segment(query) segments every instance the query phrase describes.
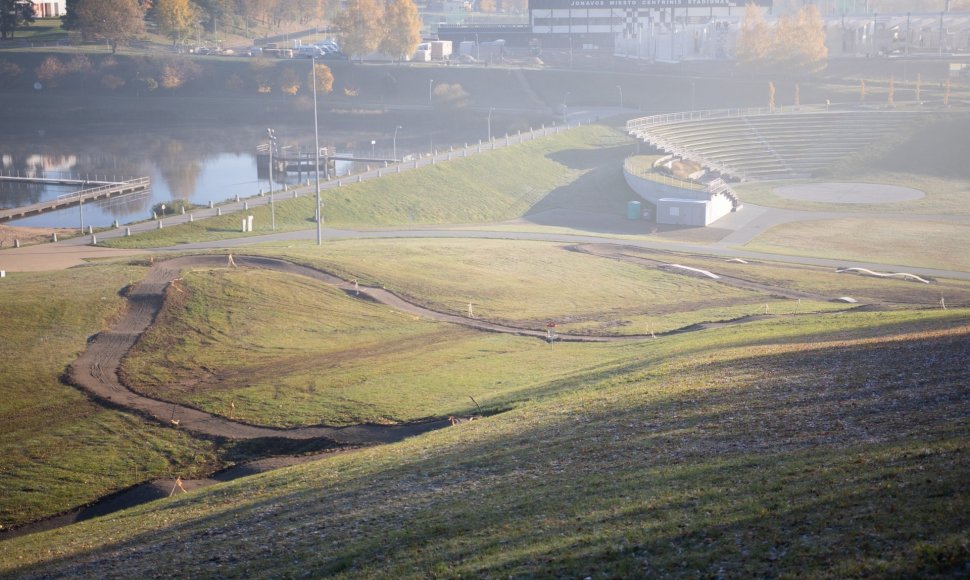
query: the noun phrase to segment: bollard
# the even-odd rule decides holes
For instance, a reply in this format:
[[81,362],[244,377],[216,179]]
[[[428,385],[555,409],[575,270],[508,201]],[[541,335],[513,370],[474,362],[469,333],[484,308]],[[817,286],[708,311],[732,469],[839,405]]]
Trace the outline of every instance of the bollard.
[[185,208],[183,205],[181,208],[181,214],[184,215],[185,215]]
[[[57,235],[55,231],[52,236],[52,239],[55,244],[58,240],[57,239]],[[18,242],[18,246],[19,248],[19,244]]]
[[298,198],[299,192],[295,190],[294,189],[293,197],[294,199]]
[[97,245],[97,240],[96,235],[92,234],[91,237],[91,245]]
[[16,248],[20,248],[20,241],[19,239],[15,239],[15,246]]
[[401,167],[402,166],[398,165],[396,171],[398,173],[402,172],[401,171]]
[[253,230],[253,224],[254,216],[252,215],[247,216],[248,231],[252,232]]
[[125,232],[126,237],[130,237],[131,235],[131,229],[130,227],[126,227],[126,234]]
[[188,220],[190,223],[194,222],[194,218],[193,214],[189,214],[189,216]]
[[381,169],[378,169],[378,177],[383,177],[383,173]]
[[217,216],[221,216],[222,214],[222,208],[220,207],[221,208],[216,208],[217,214]]
[[163,228],[163,224],[162,220],[158,220],[158,229],[162,229]]
[[93,226],[91,226],[89,225],[88,229],[88,233],[91,234],[93,234]]
[[249,208],[249,206],[248,201],[246,202],[244,202],[244,210],[248,210]]
[[247,231],[247,222],[246,218],[242,218],[241,223],[242,223],[241,227],[241,231],[244,233],[248,232]]
[[240,200],[240,196],[237,194],[235,197],[235,201],[238,203]]
[[0,278],[5,278],[6,273],[5,272],[4,270],[0,270]]
[[117,229],[121,226],[120,225],[118,220],[114,220],[113,224],[113,228],[116,229]]
[[158,218],[157,213],[155,212],[153,212],[153,220],[157,220]]
[[360,183],[362,182],[362,175],[358,175],[357,182]]

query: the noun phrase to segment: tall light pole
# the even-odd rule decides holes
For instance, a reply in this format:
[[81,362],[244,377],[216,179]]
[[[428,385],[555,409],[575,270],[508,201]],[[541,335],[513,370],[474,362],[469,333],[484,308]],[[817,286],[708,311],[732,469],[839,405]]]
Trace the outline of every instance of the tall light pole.
[[320,152],[318,124],[317,99],[317,83],[315,71],[315,58],[311,59],[312,65],[313,100],[314,114],[315,144],[315,152],[314,156],[316,189],[316,208],[315,212],[317,227],[317,244],[322,246],[322,219],[321,198],[319,156]]
[[489,109],[488,118],[487,116],[488,136],[488,140],[490,144],[492,140],[491,122],[492,114],[493,110],[494,112],[494,107]]
[[396,138],[398,130],[402,129],[403,126],[397,125],[394,131],[392,145],[393,149],[393,153],[392,155],[395,162],[397,162],[398,159],[396,151]]
[[269,134],[269,204],[270,212],[273,217],[273,231],[276,232],[276,205],[273,201],[273,151],[276,147],[276,135],[274,135],[272,129],[266,129],[266,133]]
[[568,116],[567,97],[571,95],[571,92],[566,92],[563,97],[562,105],[563,111],[563,119],[568,125]]
[[372,159],[376,158],[375,148],[376,144],[376,140],[371,139],[372,151]]
[[432,90],[434,81],[433,79],[429,79],[429,106],[433,106],[433,95]]
[[618,88],[619,94],[619,105],[622,110],[623,106],[623,94],[621,85],[616,85],[617,90]]

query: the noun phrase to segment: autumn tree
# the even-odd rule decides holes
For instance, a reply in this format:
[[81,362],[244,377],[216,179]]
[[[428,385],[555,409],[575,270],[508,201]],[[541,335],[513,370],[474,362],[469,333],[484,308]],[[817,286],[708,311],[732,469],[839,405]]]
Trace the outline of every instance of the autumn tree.
[[19,0],[0,0],[0,38],[5,39],[12,37],[17,28],[21,28],[34,22],[33,7],[32,3],[24,3]]
[[339,30],[338,36],[343,52],[356,56],[362,56],[375,51],[381,43],[383,24],[383,4],[375,0],[353,0],[334,18],[334,24]]
[[825,68],[828,55],[825,39],[823,22],[817,8],[813,5],[805,6],[793,15],[779,18],[773,30],[765,22],[761,8],[750,3],[746,8],[741,24],[736,50],[738,63],[745,66],[768,66],[791,72],[816,72]]
[[412,54],[421,40],[421,32],[422,22],[417,7],[412,0],[393,0],[387,6],[384,12],[382,38],[379,48],[383,53],[394,57],[400,60],[406,56]]
[[156,24],[161,32],[173,39],[173,45],[181,45],[184,38],[191,36],[192,29],[199,25],[203,16],[201,8],[189,0],[156,0],[153,11]]
[[132,39],[145,31],[144,11],[135,0],[80,0],[76,7],[76,19],[83,38],[90,40],[105,40],[110,46],[113,54],[117,51],[118,46],[127,44]]
[[766,22],[761,8],[753,3],[749,3],[746,7],[740,26],[736,49],[737,63],[748,66],[762,63],[768,59],[771,42],[771,33]]
[[[318,93],[328,94],[332,92],[334,79],[330,68],[325,65],[314,62],[316,85],[316,89]],[[313,86],[313,81],[314,71],[312,68],[307,77],[307,84],[312,90]]]
[[790,71],[816,72],[825,68],[828,55],[827,47],[825,43],[824,24],[816,6],[812,4],[801,8],[795,15],[779,17],[771,42],[770,59],[778,66]]

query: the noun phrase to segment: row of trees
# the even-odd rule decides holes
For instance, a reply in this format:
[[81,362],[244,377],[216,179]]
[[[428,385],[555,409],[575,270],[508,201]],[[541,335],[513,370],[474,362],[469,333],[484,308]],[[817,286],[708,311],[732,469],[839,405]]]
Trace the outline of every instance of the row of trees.
[[772,28],[765,20],[762,8],[754,4],[749,4],[746,8],[742,21],[736,49],[737,60],[740,65],[750,67],[777,68],[790,72],[816,72],[825,68],[828,56],[823,22],[818,10],[814,4],[805,6],[792,15],[779,17]]
[[[204,76],[206,71],[197,61],[172,56],[121,58],[113,56],[93,59],[83,53],[68,58],[52,55],[45,58],[33,72],[33,78],[46,89],[83,87],[88,90],[99,85],[110,92],[123,91],[144,94],[161,89],[170,90],[179,89]],[[214,82],[224,84],[224,89],[234,92],[284,93],[289,95],[308,94],[313,90],[312,80],[314,76],[308,61],[283,61],[267,59],[255,59],[248,66]],[[30,71],[25,71],[14,62],[0,59],[0,84],[14,85],[30,77]],[[316,70],[317,92],[325,94],[332,92],[334,80],[331,70],[324,64],[314,63]],[[212,86],[214,78],[207,77],[207,85]]]
[[[334,0],[296,0],[278,3],[244,0],[159,0],[153,2],[134,0],[69,0],[66,5],[67,15],[63,21],[66,28],[79,30],[85,39],[107,41],[115,52],[117,47],[144,33],[146,16],[153,20],[159,32],[167,35],[178,45],[202,25],[228,19],[229,14],[249,18],[257,16],[280,19],[284,16],[319,19]],[[378,51],[400,59],[412,53],[421,39],[421,19],[413,0],[353,0],[333,18],[345,52],[356,56]],[[277,5],[279,11],[271,12],[266,8],[271,4]]]

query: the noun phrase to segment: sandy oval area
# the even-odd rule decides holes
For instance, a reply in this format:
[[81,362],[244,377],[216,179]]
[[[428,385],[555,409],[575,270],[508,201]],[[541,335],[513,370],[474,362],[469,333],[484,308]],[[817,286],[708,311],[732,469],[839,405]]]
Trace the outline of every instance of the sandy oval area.
[[775,194],[788,199],[817,202],[869,204],[890,203],[922,199],[925,195],[923,191],[905,187],[879,184],[859,183],[814,183],[782,186],[774,189]]

